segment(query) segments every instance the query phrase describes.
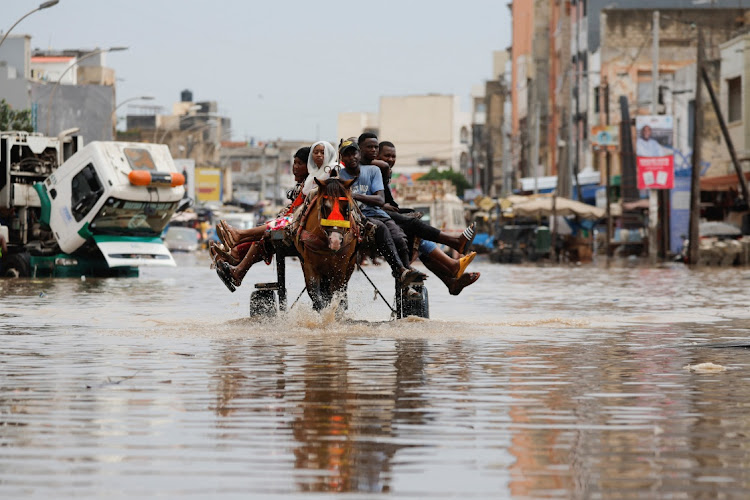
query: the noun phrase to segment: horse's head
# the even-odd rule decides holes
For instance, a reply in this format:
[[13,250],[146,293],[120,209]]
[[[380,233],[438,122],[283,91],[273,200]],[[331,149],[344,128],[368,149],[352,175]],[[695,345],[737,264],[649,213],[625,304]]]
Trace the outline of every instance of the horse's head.
[[326,235],[329,249],[336,252],[341,249],[345,234],[351,230],[351,223],[350,214],[354,202],[351,196],[350,187],[356,180],[343,181],[337,178],[331,178],[321,181],[316,178],[315,182],[319,185],[319,210],[320,224]]

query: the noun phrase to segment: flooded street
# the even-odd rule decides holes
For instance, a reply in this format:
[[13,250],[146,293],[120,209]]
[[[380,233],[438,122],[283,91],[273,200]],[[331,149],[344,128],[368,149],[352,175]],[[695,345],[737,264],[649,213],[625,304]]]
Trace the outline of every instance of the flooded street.
[[[307,294],[289,314],[270,322],[246,319],[253,282],[273,280],[275,267],[258,264],[235,294],[230,294],[209,267],[207,255],[176,255],[177,269],[144,269],[136,279],[0,280],[0,498],[113,498],[306,497],[309,493],[348,492],[358,497],[386,493],[397,497],[544,498],[689,498],[743,497],[750,489],[750,349],[726,345],[748,342],[750,270],[733,268],[692,271],[677,265],[657,269],[597,266],[563,267],[507,266],[478,261],[471,268],[482,272],[481,280],[454,298],[434,276],[428,281],[431,319],[390,321],[388,309],[360,272],[352,278],[347,322],[311,312]],[[364,268],[390,301],[393,283],[385,266]],[[288,262],[290,304],[302,290],[299,265]],[[703,363],[721,365],[704,371],[689,369]]]

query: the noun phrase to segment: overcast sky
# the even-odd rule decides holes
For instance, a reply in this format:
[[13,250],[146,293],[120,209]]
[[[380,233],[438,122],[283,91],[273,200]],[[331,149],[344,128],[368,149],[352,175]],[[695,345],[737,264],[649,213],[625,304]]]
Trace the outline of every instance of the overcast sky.
[[[491,77],[492,51],[508,48],[511,34],[508,0],[380,0],[372,2],[353,1],[255,0],[61,0],[58,5],[32,14],[13,29],[13,34],[31,34],[33,48],[68,49],[129,45],[130,50],[107,55],[107,65],[115,69],[117,77],[117,102],[139,95],[153,95],[157,99],[149,103],[163,106],[168,114],[183,89],[192,89],[196,101],[217,101],[220,112],[231,117],[234,139],[254,137],[259,140],[277,138],[305,140],[320,138],[335,139],[337,113],[349,111],[377,111],[379,96],[437,93],[468,96],[472,86]],[[6,31],[17,19],[40,4],[41,0],[1,0],[0,30]]]

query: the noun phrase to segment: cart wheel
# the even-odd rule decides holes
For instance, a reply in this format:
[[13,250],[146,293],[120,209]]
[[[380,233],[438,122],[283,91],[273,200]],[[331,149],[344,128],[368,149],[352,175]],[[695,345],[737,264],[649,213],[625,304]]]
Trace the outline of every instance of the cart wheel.
[[422,284],[413,285],[413,288],[420,292],[420,296],[415,298],[411,299],[402,294],[402,313],[401,317],[411,316],[415,316],[423,318],[429,318],[429,301],[427,288]]
[[257,316],[274,317],[277,313],[277,308],[275,296],[273,290],[258,290],[251,293],[250,300],[249,313],[251,317]]

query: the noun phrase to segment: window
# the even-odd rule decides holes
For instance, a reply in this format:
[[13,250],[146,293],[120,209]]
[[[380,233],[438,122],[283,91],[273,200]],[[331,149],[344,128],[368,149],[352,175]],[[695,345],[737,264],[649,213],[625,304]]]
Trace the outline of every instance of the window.
[[156,170],[154,162],[148,150],[140,148],[125,148],[124,153],[130,164],[132,170],[142,170],[140,169]]
[[651,73],[640,72],[638,73],[637,90],[637,104],[639,108],[646,108],[651,105],[653,97],[653,92],[651,78]]
[[728,121],[733,122],[742,121],[742,91],[741,76],[727,80],[728,94]]
[[152,202],[123,200],[109,197],[97,215],[90,224],[90,228],[95,234],[156,236],[160,235],[169,222],[173,213],[177,206],[177,202]]
[[104,192],[104,189],[93,166],[90,162],[77,174],[73,178],[71,184],[72,195],[71,200],[72,213],[77,222],[83,219],[95,205]]

